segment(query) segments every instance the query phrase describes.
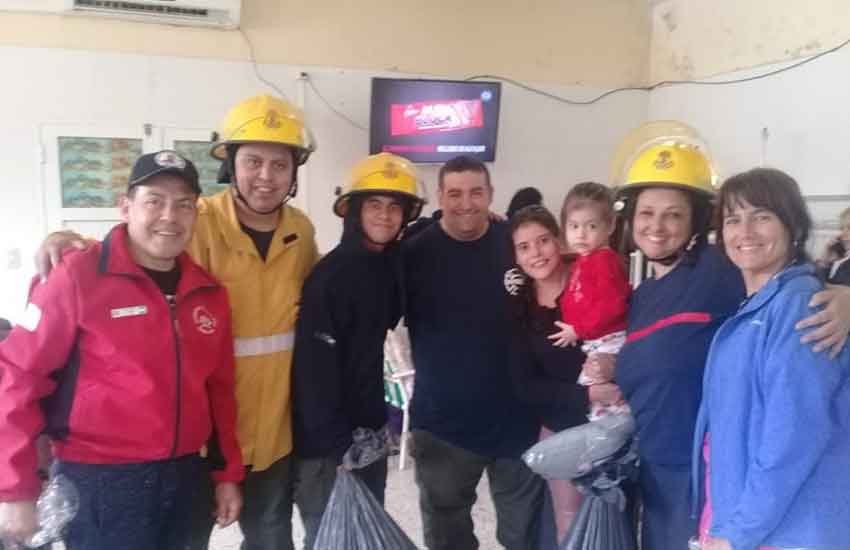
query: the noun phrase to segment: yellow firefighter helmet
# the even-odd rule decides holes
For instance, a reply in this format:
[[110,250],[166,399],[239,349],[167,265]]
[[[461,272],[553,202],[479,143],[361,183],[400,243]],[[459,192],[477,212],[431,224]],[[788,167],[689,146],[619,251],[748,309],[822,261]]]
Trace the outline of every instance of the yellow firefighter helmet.
[[622,192],[646,187],[665,186],[682,188],[711,196],[715,194],[718,179],[707,146],[695,129],[681,122],[665,120],[649,122],[634,130],[623,140],[615,156],[612,168],[612,183]]
[[653,186],[679,186],[695,191],[711,195],[715,193],[711,166],[706,157],[698,149],[685,145],[671,144],[669,145],[654,145],[641,152],[631,165],[622,186],[622,190]]
[[338,197],[333,206],[334,213],[343,218],[347,212],[350,197],[359,194],[385,194],[396,195],[409,201],[412,207],[404,224],[418,218],[425,201],[418,193],[419,187],[419,181],[416,169],[411,162],[400,156],[384,152],[366,157],[354,165],[346,189],[337,189]]
[[226,146],[230,144],[259,143],[276,143],[292,147],[297,166],[306,162],[310,154],[317,149],[311,131],[306,127],[302,111],[287,101],[267,95],[259,95],[239,102],[229,111],[222,122],[218,133],[214,137],[210,152],[213,157],[222,160],[227,159]]

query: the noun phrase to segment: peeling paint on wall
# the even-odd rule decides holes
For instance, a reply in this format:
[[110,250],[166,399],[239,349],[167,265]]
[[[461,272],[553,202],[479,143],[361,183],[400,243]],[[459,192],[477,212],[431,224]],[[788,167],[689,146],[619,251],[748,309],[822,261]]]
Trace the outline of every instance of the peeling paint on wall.
[[677,29],[678,25],[676,20],[676,16],[674,10],[671,5],[671,7],[664,10],[661,15],[661,18],[665,24],[667,31],[671,33]]
[[682,80],[692,79],[694,76],[694,66],[692,61],[689,56],[684,55],[680,58],[676,52],[671,53],[670,66],[671,73],[677,76],[675,79]]
[[808,0],[805,14],[800,13],[800,3],[787,0],[714,0],[710,2],[696,2],[692,0],[667,0],[652,6],[652,32],[650,52],[650,82],[687,78],[703,78],[736,70],[806,57],[825,51],[850,38],[850,3],[846,0]]

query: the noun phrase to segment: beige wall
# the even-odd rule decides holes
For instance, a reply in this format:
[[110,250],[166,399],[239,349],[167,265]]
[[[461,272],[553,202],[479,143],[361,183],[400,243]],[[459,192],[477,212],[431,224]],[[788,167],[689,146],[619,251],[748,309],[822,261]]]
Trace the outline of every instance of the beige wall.
[[[850,37],[850,0],[811,0],[805,3],[771,0],[528,0],[521,2],[502,0],[434,0],[427,2],[381,0],[300,2],[280,0],[243,0],[243,30],[254,45],[256,58],[263,63],[333,67],[439,75],[460,78],[477,74],[497,74],[528,82],[598,86],[630,85],[650,81],[699,78],[806,56],[828,49]],[[241,61],[250,59],[249,47],[241,32],[123,22],[107,19],[0,12],[0,45],[63,48]]]
[[769,0],[663,0],[653,2],[650,81],[700,78],[776,62],[809,56],[831,48],[850,38],[850,3],[846,0],[809,0],[805,2]]
[[[645,0],[466,0],[400,1],[384,0],[298,2],[278,0],[243,0],[243,29],[253,43],[258,62],[426,73],[459,78],[479,74],[495,74],[537,83],[597,85],[626,85],[645,81],[648,69],[649,15]],[[240,32],[166,26],[77,17],[0,13],[0,45],[99,50],[129,53],[238,60],[249,60],[249,49]]]

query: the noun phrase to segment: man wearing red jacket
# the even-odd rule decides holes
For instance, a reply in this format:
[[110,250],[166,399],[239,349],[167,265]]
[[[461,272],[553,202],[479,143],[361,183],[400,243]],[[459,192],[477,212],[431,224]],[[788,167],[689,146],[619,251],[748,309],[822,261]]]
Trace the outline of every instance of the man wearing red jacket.
[[191,237],[200,189],[196,167],[171,150],[141,156],[134,166],[121,208],[124,224],[116,225],[102,243],[68,253],[47,282],[34,281],[25,314],[0,349],[0,529],[12,538],[24,539],[36,529],[35,501],[40,492],[35,441],[42,430],[49,434],[56,459],[52,473],[65,475],[80,492],[80,509],[67,528],[67,549],[177,550],[185,545],[200,476],[209,475],[197,453],[213,433],[217,436],[224,464],[211,474],[216,482],[217,517],[221,526],[234,522],[242,505],[238,484],[245,476],[235,435],[234,358],[229,306],[226,291],[182,251]]

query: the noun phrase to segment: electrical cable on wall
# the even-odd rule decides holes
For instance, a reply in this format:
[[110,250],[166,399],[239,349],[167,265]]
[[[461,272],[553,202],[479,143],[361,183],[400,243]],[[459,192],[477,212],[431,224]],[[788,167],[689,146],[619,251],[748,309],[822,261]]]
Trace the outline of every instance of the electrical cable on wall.
[[254,48],[252,43],[248,36],[241,27],[239,31],[246,43],[249,49],[249,59],[256,77],[261,82],[265,84],[277,92],[281,98],[289,99],[285,93],[272,82],[263,77],[259,69],[259,67],[255,57]]
[[754,76],[728,80],[718,81],[684,80],[666,80],[647,86],[622,87],[607,91],[590,100],[575,100],[556,95],[509,78],[496,75],[477,75],[466,78],[467,81],[478,80],[497,80],[508,83],[532,93],[563,103],[580,106],[594,104],[611,95],[622,92],[635,91],[651,92],[661,87],[684,85],[693,85],[714,86],[729,85],[749,82],[762,79],[788,71],[809,63],[828,54],[834,53],[850,44],[850,39],[834,47],[785,67]]
[[[763,79],[798,68],[829,54],[839,51],[850,44],[850,38],[835,47],[799,61],[785,67],[749,77],[718,81],[696,80],[665,80],[646,86],[638,86],[622,87],[609,90],[589,100],[576,100],[557,95],[510,78],[497,75],[478,75],[467,77],[464,81],[483,80],[496,80],[507,83],[534,94],[539,95],[558,102],[576,106],[585,106],[594,104],[614,94],[633,91],[650,92],[662,87],[687,85],[706,86],[721,86],[739,84]],[[358,123],[330,103],[316,87],[311,78],[307,75],[306,80],[312,90],[316,95],[332,112],[352,126],[364,132],[368,132],[368,127]],[[255,58],[253,45],[244,30],[239,29],[249,48],[250,58],[256,77],[263,83],[269,86],[283,97],[287,97],[278,87],[262,76]]]
[[[255,75],[259,81],[267,85],[277,92],[283,98],[288,99],[286,94],[272,82],[265,78],[261,73],[257,62],[255,56],[253,44],[244,30],[240,28],[239,30],[249,48],[249,59],[252,65]],[[303,77],[316,95],[331,111],[354,127],[365,132],[369,131],[368,127],[358,123],[333,106],[319,91],[308,74],[302,73]]]
[[310,76],[306,74],[306,81],[316,95],[328,108],[330,110],[338,116],[346,121],[352,126],[365,132],[369,131],[368,127],[360,124],[355,121],[336,108],[319,92]]

